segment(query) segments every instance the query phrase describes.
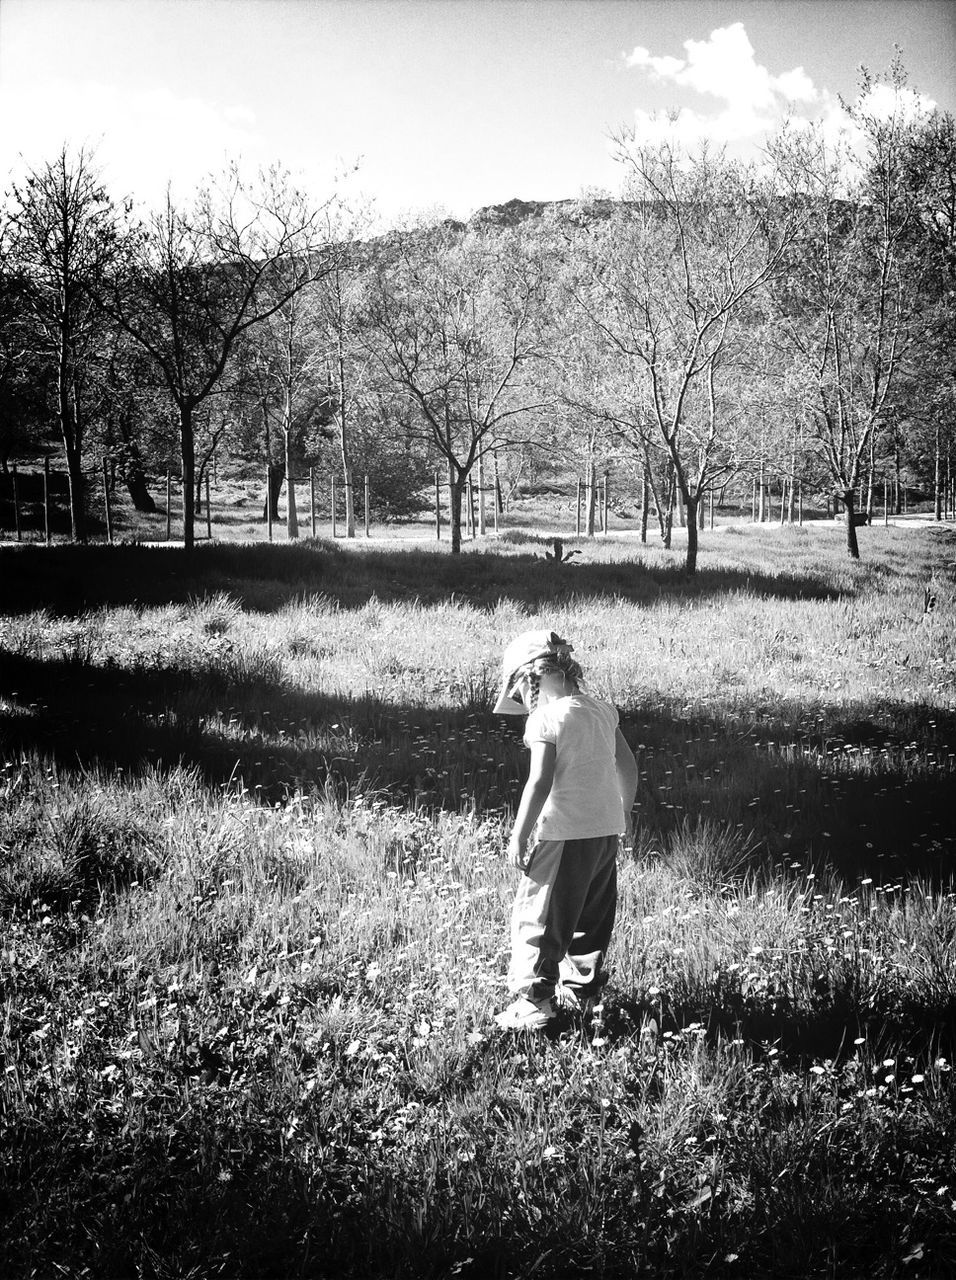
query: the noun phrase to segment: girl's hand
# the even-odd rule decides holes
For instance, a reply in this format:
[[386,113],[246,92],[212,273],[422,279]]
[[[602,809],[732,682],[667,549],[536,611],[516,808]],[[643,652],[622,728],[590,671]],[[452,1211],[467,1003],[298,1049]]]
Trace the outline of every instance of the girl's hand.
[[512,836],[508,843],[507,854],[508,860],[511,865],[522,871],[526,870],[529,862],[529,850],[526,842],[523,842]]

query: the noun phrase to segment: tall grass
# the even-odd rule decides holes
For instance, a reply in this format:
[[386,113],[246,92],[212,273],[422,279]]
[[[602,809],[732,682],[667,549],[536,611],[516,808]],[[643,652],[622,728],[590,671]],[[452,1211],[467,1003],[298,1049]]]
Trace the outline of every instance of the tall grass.
[[[37,549],[0,624],[0,817],[4,1074],[0,1091],[2,1261],[6,1275],[173,1276],[948,1276],[956,1272],[956,1113],[951,1065],[956,1051],[956,901],[951,873],[954,698],[952,544],[939,536],[881,537],[868,565],[845,567],[820,531],[777,539],[756,530],[711,550],[710,580],[688,585],[656,554],[609,542],[561,571],[517,554],[465,556],[452,574],[442,556],[331,552],[320,546],[197,558],[136,587],[121,547],[116,575],[41,606],[45,573],[60,583],[64,564]],[[569,633],[596,689],[617,701],[643,775],[632,846],[623,855],[611,985],[592,1021],[567,1021],[542,1038],[497,1034],[513,876],[500,855],[523,764],[520,739],[488,713],[502,641],[539,622]],[[923,614],[923,584],[931,579],[938,607]]]

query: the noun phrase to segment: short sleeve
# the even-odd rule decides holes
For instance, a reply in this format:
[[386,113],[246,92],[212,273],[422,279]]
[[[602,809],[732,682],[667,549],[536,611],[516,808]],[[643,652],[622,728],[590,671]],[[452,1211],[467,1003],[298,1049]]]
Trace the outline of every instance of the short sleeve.
[[546,707],[540,707],[530,714],[527,721],[524,736],[524,743],[529,746],[534,742],[544,742],[554,744],[556,740],[556,732],[552,718],[548,716]]

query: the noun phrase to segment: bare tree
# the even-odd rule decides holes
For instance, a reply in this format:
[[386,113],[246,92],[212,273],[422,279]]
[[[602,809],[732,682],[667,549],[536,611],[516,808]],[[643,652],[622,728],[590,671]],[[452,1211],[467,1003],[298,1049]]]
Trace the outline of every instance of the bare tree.
[[334,264],[337,251],[329,239],[325,209],[313,209],[282,173],[272,169],[253,186],[245,184],[234,167],[219,185],[203,189],[191,210],[176,208],[169,194],[164,208],[131,234],[124,265],[105,301],[111,313],[152,358],[178,414],[184,495],[184,540],[187,550],[194,545],[195,495],[195,414],[198,407],[221,389],[231,356],[244,335],[277,313]]
[[805,211],[802,234],[795,243],[788,270],[777,277],[774,292],[782,340],[799,369],[803,412],[809,434],[845,512],[847,549],[851,557],[860,558],[856,527],[857,495],[871,452],[874,433],[889,422],[892,392],[917,337],[914,316],[920,289],[919,272],[910,245],[919,207],[905,180],[906,154],[914,123],[903,101],[904,78],[898,64],[892,69],[890,83],[896,94],[896,108],[888,116],[869,113],[866,104],[872,81],[864,72],[861,100],[853,115],[869,149],[863,176],[853,176],[859,165],[845,150],[831,148],[819,133],[786,131],[772,148],[789,185],[789,201]]
[[352,457],[356,420],[360,411],[371,358],[367,342],[363,341],[362,329],[366,322],[360,263],[354,254],[347,259],[341,260],[327,276],[319,293],[317,308],[318,321],[322,331],[327,402],[334,413],[340,466],[345,483],[345,527],[347,538],[355,537],[355,508]]
[[660,448],[667,457],[676,490],[687,514],[686,572],[696,571],[698,510],[702,495],[726,473],[726,439],[733,421],[732,400],[724,391],[744,353],[748,325],[754,322],[755,298],[779,268],[795,228],[795,214],[776,199],[771,181],[706,152],[690,158],[669,143],[647,148],[626,132],[617,137],[617,156],[626,171],[626,198],[612,219],[589,234],[588,271],[571,282],[570,298],[603,342],[607,360],[608,398],[605,410],[641,452]]
[[266,422],[275,404],[282,435],[283,463],[287,493],[286,525],[288,538],[294,541],[299,535],[295,482],[296,462],[296,436],[304,407],[315,400],[315,396],[307,394],[314,386],[322,365],[322,348],[317,327],[316,300],[311,290],[303,289],[287,299],[258,329],[255,341],[255,362],[263,399],[263,415]]
[[425,232],[403,234],[390,242],[371,279],[368,292],[369,350],[384,373],[415,405],[427,439],[447,466],[451,501],[452,553],[461,550],[461,505],[468,479],[479,457],[512,438],[517,422],[543,407],[532,373],[542,354],[541,336],[546,274],[542,260],[517,232],[468,232],[462,235],[444,226]]
[[82,148],[73,155],[65,145],[55,160],[29,172],[23,182],[12,187],[11,232],[11,259],[24,285],[23,300],[31,318],[37,355],[55,369],[57,422],[68,469],[72,538],[81,542],[88,536],[83,478],[83,453],[86,424],[83,401],[92,377],[95,349],[103,330],[103,316],[95,300],[117,251],[115,213],[91,158]]

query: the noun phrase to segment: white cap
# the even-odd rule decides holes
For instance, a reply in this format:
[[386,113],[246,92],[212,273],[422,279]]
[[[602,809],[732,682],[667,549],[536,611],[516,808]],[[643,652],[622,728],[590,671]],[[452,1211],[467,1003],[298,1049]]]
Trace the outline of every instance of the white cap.
[[540,658],[569,654],[573,647],[551,630],[538,630],[523,633],[510,642],[504,652],[502,664],[502,681],[497,700],[493,708],[493,713],[507,715],[526,715],[529,709],[510,696],[520,669]]

